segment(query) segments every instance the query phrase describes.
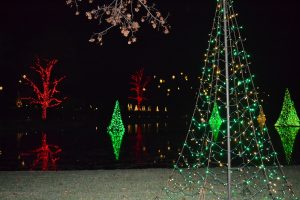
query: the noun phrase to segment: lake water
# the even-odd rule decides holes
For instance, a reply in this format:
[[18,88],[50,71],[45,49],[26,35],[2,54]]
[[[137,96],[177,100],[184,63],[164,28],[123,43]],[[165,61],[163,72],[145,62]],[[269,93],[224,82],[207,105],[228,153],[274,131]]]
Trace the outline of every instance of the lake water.
[[[56,146],[49,147],[55,152],[59,147],[62,151],[55,156],[60,159],[56,163],[58,170],[85,169],[102,169],[125,168],[163,167],[171,167],[173,162],[176,160],[186,134],[186,127],[176,128],[170,126],[167,122],[158,122],[156,123],[130,124],[125,126],[126,129],[121,146],[119,160],[116,160],[113,151],[111,138],[105,129],[97,126],[64,130],[64,129],[57,130],[53,129],[46,131],[38,131],[32,130],[13,133],[1,133],[0,138],[0,170],[29,170],[33,165],[33,163],[37,156],[37,153],[31,152],[42,146],[42,136],[44,133],[47,137],[47,144]],[[37,170],[42,169],[42,162],[39,162],[35,168]]]
[[[177,160],[179,152],[181,148],[187,132],[188,122],[184,121],[170,123],[166,121],[165,122],[143,123],[139,124],[135,123],[125,125],[126,130],[122,141],[119,160],[115,160],[111,139],[107,132],[105,127],[97,127],[96,124],[85,127],[81,127],[64,129],[53,127],[43,131],[31,129],[27,131],[5,132],[0,132],[0,170],[30,170],[32,166],[37,154],[32,151],[41,147],[43,134],[47,135],[47,143],[51,145],[57,145],[62,151],[56,155],[59,159],[56,164],[58,170],[89,169],[105,169],[128,168],[168,167],[172,167],[173,163]],[[270,132],[275,149],[279,154],[281,163],[285,164],[283,149],[279,136],[275,129],[271,127]],[[295,143],[290,164],[300,164],[300,137],[298,133]],[[40,171],[43,162],[39,162],[35,169]]]

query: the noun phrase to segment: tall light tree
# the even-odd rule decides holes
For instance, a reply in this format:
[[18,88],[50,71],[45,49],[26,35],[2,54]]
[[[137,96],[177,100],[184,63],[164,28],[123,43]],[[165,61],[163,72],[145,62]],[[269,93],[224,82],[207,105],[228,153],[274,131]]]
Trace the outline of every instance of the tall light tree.
[[275,200],[297,199],[277,157],[277,153],[274,149],[268,130],[265,124],[266,118],[254,84],[254,77],[250,70],[250,56],[244,48],[244,40],[241,34],[242,27],[237,22],[237,13],[233,10],[233,0],[216,0],[216,11],[206,53],[205,52],[200,85],[190,125],[177,161],[174,165],[174,170],[168,182],[166,189],[168,196],[172,199],[203,200],[207,199],[218,200],[239,200],[270,199]]
[[46,121],[47,115],[47,109],[53,107],[57,106],[61,104],[65,98],[60,98],[56,96],[61,92],[57,89],[59,83],[66,77],[62,77],[57,79],[51,79],[51,75],[54,65],[59,61],[55,59],[49,60],[50,61],[46,60],[45,61],[44,65],[39,58],[36,58],[34,66],[30,67],[36,72],[37,72],[41,80],[40,84],[38,84],[33,81],[28,77],[25,75],[23,75],[23,79],[25,80],[25,84],[29,85],[32,89],[34,93],[34,97],[23,97],[20,99],[29,101],[29,103],[34,104],[40,105],[42,110],[42,119]]
[[[103,44],[103,36],[108,33],[111,29],[115,28],[119,29],[121,34],[128,39],[128,44],[136,43],[137,39],[135,33],[140,30],[142,23],[149,23],[154,29],[161,30],[166,34],[168,34],[170,30],[170,27],[167,23],[167,17],[163,17],[160,11],[156,8],[154,4],[150,5],[149,0],[110,0],[106,1],[98,0],[66,0],[66,4],[76,9],[76,15],[79,15],[82,9],[86,16],[90,20],[97,20],[101,28],[99,32],[94,32],[89,40],[91,42],[95,42],[101,45]],[[91,5],[79,5],[84,3],[84,2]]]

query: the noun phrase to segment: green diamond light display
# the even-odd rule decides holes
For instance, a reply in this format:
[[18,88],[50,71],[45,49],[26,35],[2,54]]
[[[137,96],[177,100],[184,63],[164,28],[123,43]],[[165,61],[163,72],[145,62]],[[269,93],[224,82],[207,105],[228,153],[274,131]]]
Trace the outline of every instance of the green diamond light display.
[[300,127],[295,127],[289,126],[291,127],[275,127],[279,134],[282,142],[286,157],[286,160],[288,164],[290,163],[294,145],[296,136],[300,128]]
[[213,111],[212,112],[209,122],[212,132],[214,140],[216,141],[218,137],[219,132],[221,124],[222,124],[222,120],[220,116],[218,108],[217,103],[214,103]]
[[298,117],[297,112],[295,108],[294,103],[291,99],[290,94],[288,89],[286,89],[285,94],[283,105],[279,118],[275,124],[275,126],[300,126],[300,121]]
[[279,134],[282,142],[284,151],[286,156],[286,160],[288,164],[290,163],[291,159],[291,155],[293,151],[294,144],[296,136],[300,128],[300,121],[298,117],[297,112],[295,108],[294,103],[292,100],[288,89],[286,89],[285,94],[284,100],[281,112],[279,118],[275,124],[275,127]]
[[111,138],[113,147],[114,153],[116,160],[119,160],[119,155],[122,142],[125,130],[121,116],[120,108],[119,103],[120,102],[116,101],[112,118],[111,122],[107,130],[107,131]]

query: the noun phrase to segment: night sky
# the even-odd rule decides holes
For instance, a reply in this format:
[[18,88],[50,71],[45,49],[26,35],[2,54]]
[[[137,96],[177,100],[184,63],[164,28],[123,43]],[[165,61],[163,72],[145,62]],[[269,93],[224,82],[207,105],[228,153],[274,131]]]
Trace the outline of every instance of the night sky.
[[[1,1],[0,22],[1,26],[0,31],[0,83],[4,88],[0,95],[2,103],[1,107],[14,105],[18,93],[23,93],[18,82],[22,75],[33,73],[29,68],[33,63],[36,55],[42,58],[57,58],[59,61],[54,70],[55,75],[67,77],[63,83],[61,88],[70,103],[75,102],[104,104],[118,99],[127,99],[130,75],[139,69],[143,67],[146,74],[170,75],[174,72],[183,71],[195,76],[200,75],[203,58],[207,46],[208,34],[211,29],[215,7],[215,0],[162,0],[156,2],[158,9],[164,14],[170,13],[168,21],[172,28],[169,36],[154,30],[145,23],[137,34],[138,42],[132,45],[127,45],[127,41],[116,29],[105,35],[103,46],[88,42],[90,36],[98,27],[96,21],[90,21],[83,15],[75,16],[75,10],[67,6],[64,0],[41,0],[11,1]],[[299,24],[299,1],[293,0],[280,1],[276,0],[255,1],[237,0],[235,4],[235,10],[239,15],[238,20],[239,24],[245,26],[242,34],[247,40],[245,44],[246,51],[252,56],[251,72],[256,75],[255,84],[260,87],[260,91],[266,103],[267,115],[274,115],[278,116],[281,108],[285,88],[289,88],[297,109],[300,113],[299,48],[300,44],[299,37],[300,33]]]

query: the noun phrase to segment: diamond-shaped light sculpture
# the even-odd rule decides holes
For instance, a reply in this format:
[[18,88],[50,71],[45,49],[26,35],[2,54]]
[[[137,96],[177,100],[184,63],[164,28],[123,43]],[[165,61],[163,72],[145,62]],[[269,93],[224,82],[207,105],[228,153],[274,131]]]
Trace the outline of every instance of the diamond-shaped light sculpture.
[[221,124],[222,124],[222,118],[220,116],[217,103],[215,101],[213,109],[211,116],[209,120],[209,122],[212,132],[214,140],[215,142],[218,138],[218,136]]
[[295,141],[296,136],[300,128],[300,127],[291,127],[293,126],[285,127],[279,127],[277,126],[275,127],[279,134],[282,142],[284,151],[285,151],[286,159],[287,163],[289,164],[291,160],[291,156],[292,154]]
[[111,122],[107,130],[109,135],[110,135],[112,142],[114,152],[116,160],[120,159],[119,158],[119,155],[122,142],[125,130],[121,116],[120,108],[119,103],[117,100],[116,102],[113,113]]
[[300,128],[300,121],[298,117],[296,109],[292,100],[289,92],[286,88],[282,109],[279,118],[275,124],[275,127],[279,134],[282,142],[284,151],[285,151],[286,159],[287,163],[289,164],[291,160],[291,156],[293,149],[296,137],[297,134]]
[[284,100],[282,108],[279,119],[277,121],[275,124],[275,126],[300,126],[300,121],[298,117],[296,109],[292,100],[289,92],[286,88]]

